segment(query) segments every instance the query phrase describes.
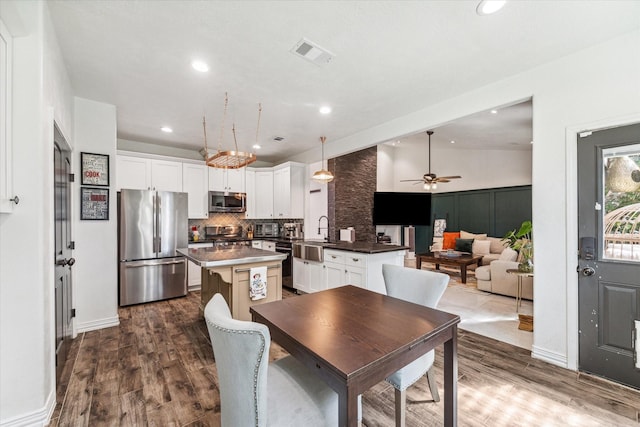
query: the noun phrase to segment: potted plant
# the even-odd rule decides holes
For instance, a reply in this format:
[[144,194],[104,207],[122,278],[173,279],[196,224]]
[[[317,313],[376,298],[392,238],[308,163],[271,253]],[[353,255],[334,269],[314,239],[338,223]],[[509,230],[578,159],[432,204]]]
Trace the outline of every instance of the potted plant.
[[521,261],[518,266],[518,270],[524,272],[533,272],[533,263],[532,259],[533,255],[532,238],[532,221],[523,221],[519,229],[515,229],[508,232],[503,239],[509,246],[511,248],[519,252]]

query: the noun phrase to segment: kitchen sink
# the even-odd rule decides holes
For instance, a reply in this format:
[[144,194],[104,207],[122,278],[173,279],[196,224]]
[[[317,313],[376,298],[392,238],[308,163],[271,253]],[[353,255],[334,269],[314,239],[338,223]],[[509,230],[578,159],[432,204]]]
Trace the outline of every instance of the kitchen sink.
[[317,242],[317,244],[304,242],[306,243],[295,243],[292,245],[293,255],[294,257],[311,261],[319,262],[323,262],[323,255],[324,243]]

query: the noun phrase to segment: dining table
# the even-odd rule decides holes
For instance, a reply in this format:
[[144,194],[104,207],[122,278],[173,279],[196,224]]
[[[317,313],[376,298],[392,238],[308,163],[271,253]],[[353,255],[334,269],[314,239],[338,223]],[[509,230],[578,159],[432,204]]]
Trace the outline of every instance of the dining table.
[[354,427],[358,425],[358,396],[396,371],[442,344],[444,348],[444,426],[457,426],[457,326],[460,321],[459,316],[392,297],[352,285],[346,285],[330,289],[254,306],[250,308],[253,321],[265,324],[269,329],[272,339],[317,375],[338,394],[339,427]]

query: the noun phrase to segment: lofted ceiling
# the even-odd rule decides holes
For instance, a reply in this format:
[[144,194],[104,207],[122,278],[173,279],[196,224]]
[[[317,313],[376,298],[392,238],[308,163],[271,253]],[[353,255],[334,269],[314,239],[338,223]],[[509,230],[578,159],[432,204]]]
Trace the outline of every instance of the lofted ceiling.
[[[478,1],[161,1],[143,0],[115,1],[47,0],[61,51],[76,95],[117,106],[118,138],[199,151],[203,147],[202,116],[207,116],[209,147],[218,146],[225,92],[229,93],[229,107],[222,149],[232,148],[231,124],[235,122],[240,150],[249,151],[256,140],[257,105],[262,102],[263,109],[258,141],[262,148],[257,151],[258,159],[274,163],[319,146],[319,136],[327,135],[327,144],[455,96],[553,60],[640,27],[640,1],[602,1],[511,1],[495,15],[479,16],[475,11]],[[523,144],[530,137],[531,107],[529,102],[528,136],[523,139],[484,137],[488,134],[469,127],[473,117],[439,127],[438,137],[468,141],[473,137],[477,147]],[[335,55],[325,66],[317,65],[290,52],[303,37]],[[208,73],[197,73],[190,65],[193,59],[205,60],[211,68]],[[322,105],[330,105],[334,111],[327,116],[317,112]],[[170,135],[160,131],[163,125],[174,129]],[[512,128],[511,135],[523,133]]]

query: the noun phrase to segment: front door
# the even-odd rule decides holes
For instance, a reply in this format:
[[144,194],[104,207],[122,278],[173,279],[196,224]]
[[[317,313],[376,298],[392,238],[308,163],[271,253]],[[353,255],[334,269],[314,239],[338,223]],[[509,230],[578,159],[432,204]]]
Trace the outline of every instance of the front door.
[[637,337],[640,327],[640,124],[593,132],[591,135],[578,138],[578,208],[579,260],[578,264],[579,286],[579,369],[600,376],[640,389],[640,363],[638,359]]
[[54,204],[55,226],[55,281],[54,285],[55,291],[55,322],[56,338],[55,343],[56,365],[56,380],[59,381],[66,359],[72,336],[72,323],[73,313],[72,304],[71,267],[75,261],[71,256],[72,251],[70,205],[71,186],[70,177],[71,170],[70,155],[67,144],[59,130],[55,126],[54,153]]

